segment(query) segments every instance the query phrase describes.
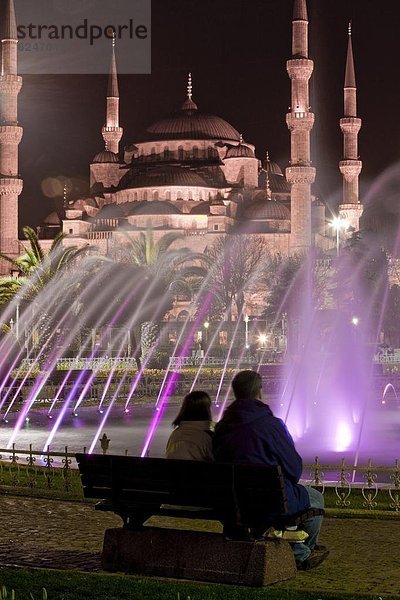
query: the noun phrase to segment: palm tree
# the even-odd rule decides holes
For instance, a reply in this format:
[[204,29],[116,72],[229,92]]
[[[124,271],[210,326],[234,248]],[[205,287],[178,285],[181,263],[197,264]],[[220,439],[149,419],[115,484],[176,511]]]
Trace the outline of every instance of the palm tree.
[[[211,263],[209,258],[201,253],[194,253],[188,248],[171,249],[171,247],[175,242],[184,238],[182,234],[173,232],[167,233],[155,241],[152,231],[149,227],[145,232],[141,232],[138,237],[133,238],[125,231],[125,237],[127,241],[126,254],[126,260],[138,267],[146,267],[155,278],[162,282],[166,292],[172,293],[176,296],[182,294],[191,299],[199,288]],[[152,321],[147,321],[142,324],[141,338],[142,356],[146,355],[155,344],[159,333],[159,323]]]
[[[15,259],[0,253],[0,260],[6,261],[19,273],[19,277],[6,276],[0,277],[0,305],[4,305],[16,300],[19,307],[23,310],[30,306],[36,315],[34,328],[37,333],[38,345],[43,345],[48,338],[50,330],[51,317],[41,303],[36,302],[37,298],[50,282],[64,274],[67,269],[71,269],[81,257],[95,247],[87,245],[81,248],[75,246],[64,248],[61,243],[65,235],[61,232],[56,236],[51,245],[50,249],[46,254],[35,231],[29,227],[24,227],[23,232],[26,239],[29,243],[23,255]],[[63,297],[66,303],[72,302],[77,290],[73,285],[70,289],[63,289]],[[43,352],[41,361],[45,362],[50,347],[47,352]],[[2,325],[2,333],[7,333],[9,329],[7,325]],[[64,281],[63,286],[69,287]],[[57,306],[61,310],[61,303]]]
[[89,251],[95,248],[88,245],[82,248],[74,247],[62,248],[63,232],[59,233],[52,242],[49,252],[46,254],[35,231],[28,226],[23,228],[24,235],[31,247],[24,247],[25,253],[16,260],[0,252],[0,259],[11,264],[20,275],[18,278],[7,276],[0,277],[0,305],[8,303],[18,295],[22,303],[30,303],[48,283],[65,269],[75,264],[76,260]]

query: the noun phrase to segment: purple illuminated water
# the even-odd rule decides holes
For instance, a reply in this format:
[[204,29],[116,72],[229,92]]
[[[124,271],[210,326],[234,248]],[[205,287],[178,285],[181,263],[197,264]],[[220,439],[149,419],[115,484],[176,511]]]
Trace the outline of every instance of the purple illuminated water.
[[[380,332],[388,289],[375,280],[367,293],[362,279],[363,265],[356,269],[346,253],[331,265],[331,281],[339,277],[336,292],[323,291],[328,298],[323,307],[315,301],[314,262],[305,263],[283,300],[288,317],[288,352],[280,376],[280,392],[266,397],[276,415],[285,421],[305,462],[311,463],[317,454],[321,463],[339,463],[342,457],[349,464],[365,463],[371,457],[375,463],[392,464],[400,455],[400,405],[395,382],[376,374],[373,368],[373,358]],[[71,382],[67,371],[47,411],[33,409],[34,402],[64,352],[53,344],[60,319],[69,324],[69,339],[89,324],[94,328],[108,318],[100,340],[108,336],[108,332],[134,297],[139,284],[132,285],[123,273],[115,279],[110,268],[110,289],[121,289],[123,300],[115,304],[109,302],[109,289],[99,290],[93,282],[83,290],[84,295],[92,285],[95,293],[86,313],[77,320],[72,308],[57,312],[61,299],[58,285],[41,295],[41,312],[52,316],[53,330],[36,355],[36,362],[29,367],[24,380],[11,391],[10,387],[21,359],[21,349],[10,335],[0,343],[0,352],[9,358],[10,367],[4,368],[0,384],[0,403],[9,421],[0,428],[0,447],[9,447],[14,441],[20,449],[31,444],[38,449],[51,445],[54,450],[69,446],[71,450],[81,450],[84,445],[91,451],[98,451],[98,440],[105,431],[112,441],[110,451],[157,456],[163,455],[166,441],[178,406],[170,403],[179,375],[173,370],[166,370],[156,399],[148,406],[139,405],[135,393],[152,354],[158,350],[158,340],[138,371],[131,375],[130,388],[124,398],[119,396],[127,375],[123,372],[114,391],[110,391],[115,368],[111,368],[97,407],[85,407],[90,387],[97,385],[98,373],[96,369],[85,380],[83,373]],[[235,323],[216,391],[214,419],[219,419],[232,398],[226,378],[228,364],[234,349],[242,343],[243,315]],[[204,296],[196,315],[183,329],[172,356],[188,356],[195,330],[203,327],[215,289]],[[131,327],[140,322],[141,312],[147,310],[149,319],[156,315],[158,298],[152,313],[147,306],[154,282],[145,291],[127,323]],[[12,404],[40,361],[40,368],[18,413],[11,411]],[[30,311],[21,312],[20,329],[31,329],[37,316]],[[90,332],[83,341],[79,355],[85,352],[92,359],[97,357],[97,346],[88,351],[92,340]],[[117,358],[123,355],[121,337],[117,336],[109,349]],[[239,353],[235,368],[242,368]],[[198,369],[196,380],[205,364],[205,360]],[[189,381],[185,394],[193,387]],[[52,348],[46,355],[47,345]]]

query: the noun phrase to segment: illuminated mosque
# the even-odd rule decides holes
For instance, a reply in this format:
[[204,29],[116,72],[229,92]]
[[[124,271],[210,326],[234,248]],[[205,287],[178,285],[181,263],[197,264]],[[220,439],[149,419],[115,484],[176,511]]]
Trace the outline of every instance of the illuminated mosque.
[[[308,20],[306,0],[294,0],[292,27],[292,56],[285,65],[291,82],[291,105],[286,116],[291,142],[289,166],[284,171],[267,156],[263,162],[257,158],[255,148],[235,127],[219,116],[203,113],[196,103],[190,73],[188,78],[187,95],[178,111],[148,126],[143,136],[121,149],[123,131],[119,119],[119,94],[115,43],[113,43],[106,102],[106,120],[102,130],[104,146],[94,157],[90,165],[90,194],[67,203],[63,220],[55,212],[48,216],[40,230],[44,245],[61,227],[65,234],[64,244],[80,246],[91,243],[106,251],[121,239],[121,228],[133,235],[151,226],[157,238],[169,232],[183,233],[182,245],[201,252],[214,243],[217,236],[241,233],[262,236],[270,251],[284,256],[304,253],[314,245],[328,250],[335,244],[331,231],[326,230],[325,206],[311,193],[316,171],[311,159],[310,135],[314,122],[314,115],[309,104],[309,81],[313,71],[313,62],[308,56]],[[18,198],[23,188],[18,166],[18,146],[22,136],[17,114],[17,100],[22,82],[17,70],[17,35],[13,0],[9,0],[7,20],[3,29],[0,86],[0,197],[0,251],[12,255],[18,255]],[[362,121],[357,117],[355,77],[351,33],[349,29],[344,88],[344,115],[340,122],[344,142],[343,157],[339,165],[343,178],[343,195],[338,214],[352,231],[358,231],[362,209],[359,198],[358,180],[362,165],[358,155],[358,134]]]

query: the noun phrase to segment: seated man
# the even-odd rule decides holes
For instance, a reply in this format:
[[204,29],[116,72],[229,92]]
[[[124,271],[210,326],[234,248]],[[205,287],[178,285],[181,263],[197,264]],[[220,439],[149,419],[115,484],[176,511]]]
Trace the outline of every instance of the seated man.
[[[259,374],[251,370],[240,371],[234,378],[232,384],[235,400],[226,410],[222,418],[216,425],[213,446],[215,459],[219,462],[236,462],[256,464],[280,465],[284,476],[288,502],[288,514],[295,513],[311,507],[322,508],[324,504],[322,494],[313,488],[303,486],[298,483],[301,476],[303,467],[302,460],[284,423],[274,416],[269,406],[261,401],[262,393],[262,380]],[[302,527],[309,535],[306,541],[292,544],[298,570],[307,570],[320,564],[330,553],[324,548],[317,545],[318,536],[322,522],[322,516],[318,516],[303,522]]]

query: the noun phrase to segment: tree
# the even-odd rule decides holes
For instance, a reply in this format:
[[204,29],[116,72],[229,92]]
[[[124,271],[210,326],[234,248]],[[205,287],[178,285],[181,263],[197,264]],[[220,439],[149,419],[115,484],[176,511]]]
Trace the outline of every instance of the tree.
[[[0,254],[1,259],[11,264],[20,275],[17,279],[8,275],[0,278],[0,304],[5,305],[16,299],[22,319],[25,311],[30,306],[30,314],[35,316],[29,320],[32,339],[37,339],[36,346],[42,348],[40,362],[44,366],[51,351],[51,346],[48,342],[50,338],[52,329],[62,313],[69,310],[74,300],[74,296],[79,292],[79,283],[76,277],[66,277],[62,279],[62,275],[73,273],[73,269],[85,254],[95,249],[89,245],[79,249],[75,246],[64,248],[62,242],[64,237],[63,233],[58,234],[52,243],[49,252],[45,252],[35,231],[29,227],[24,227],[23,231],[26,239],[29,243],[29,247],[24,247],[25,253],[16,259]],[[53,306],[49,313],[47,307],[47,300],[44,292],[50,283],[54,283],[59,280],[59,289],[57,306]],[[51,297],[55,295],[55,288],[52,288]],[[21,340],[15,340],[21,345]]]
[[399,348],[400,344],[400,287],[398,284],[394,284],[389,291],[385,309],[384,322],[383,326],[385,338],[385,342],[393,347]]
[[[183,295],[191,299],[200,287],[210,265],[209,259],[203,254],[193,252],[187,248],[172,249],[172,245],[183,238],[182,234],[170,232],[155,240],[152,229],[148,228],[145,232],[141,232],[138,237],[133,238],[125,232],[126,245],[121,250],[122,254],[121,258],[122,262],[141,268],[147,269],[151,277],[157,280],[159,284],[159,296],[175,296]],[[159,334],[159,321],[172,306],[166,303],[164,312],[159,311],[157,317],[143,320],[140,333],[142,353],[142,357],[146,356],[156,345]]]
[[71,247],[65,248],[61,245],[64,238],[64,233],[58,234],[52,243],[49,252],[46,254],[41,245],[38,236],[32,228],[24,226],[23,231],[25,237],[29,243],[31,247],[24,247],[25,252],[21,257],[14,259],[0,253],[0,259],[10,263],[20,275],[17,279],[8,275],[0,278],[0,304],[7,304],[18,295],[21,304],[29,304],[50,281],[67,269],[75,265],[79,259],[90,251],[94,250],[93,246],[87,245],[83,248]]
[[171,232],[154,241],[153,230],[148,228],[145,233],[141,232],[137,238],[132,238],[129,234],[125,233],[127,243],[122,253],[122,262],[149,269],[153,276],[163,281],[166,288],[168,287],[175,295],[183,292],[192,295],[198,288],[198,281],[205,277],[210,262],[204,254],[195,253],[188,248],[170,248],[175,242],[184,238],[183,234]]
[[227,320],[232,320],[232,314],[235,308],[238,316],[242,314],[245,302],[245,294],[256,291],[268,266],[270,259],[265,242],[260,236],[243,235],[220,236],[217,240],[206,252],[212,266],[205,292],[214,294],[214,301],[210,309],[214,317],[226,315]]
[[389,288],[388,267],[388,261],[386,253],[377,241],[374,235],[368,232],[363,232],[353,237],[348,246],[342,251],[337,269],[336,285],[338,309],[350,317],[355,316],[362,319],[367,337],[372,342],[377,340],[382,327],[384,311]]

